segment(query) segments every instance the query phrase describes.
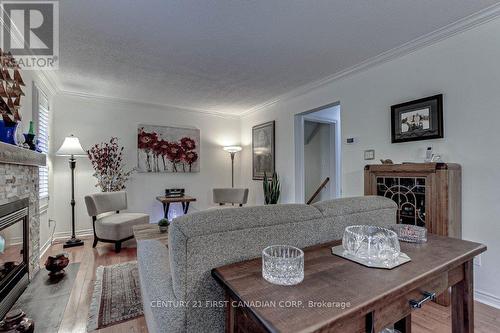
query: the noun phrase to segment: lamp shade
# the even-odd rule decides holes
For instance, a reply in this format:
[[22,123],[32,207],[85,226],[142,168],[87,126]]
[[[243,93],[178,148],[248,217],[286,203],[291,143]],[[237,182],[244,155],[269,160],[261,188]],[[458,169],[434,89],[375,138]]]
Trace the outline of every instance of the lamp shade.
[[238,146],[226,146],[222,148],[224,149],[224,150],[230,153],[234,153],[238,152],[242,150],[242,147]]
[[78,138],[72,135],[70,136],[65,138],[64,142],[56,153],[57,156],[87,156],[86,152],[82,147],[80,143]]

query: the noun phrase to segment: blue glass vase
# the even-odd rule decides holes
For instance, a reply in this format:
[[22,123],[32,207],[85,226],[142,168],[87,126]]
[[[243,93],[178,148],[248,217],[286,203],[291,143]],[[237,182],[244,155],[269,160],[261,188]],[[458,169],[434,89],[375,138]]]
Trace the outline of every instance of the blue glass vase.
[[16,145],[16,132],[18,124],[16,123],[6,123],[5,121],[1,120],[0,121],[0,141],[6,143]]

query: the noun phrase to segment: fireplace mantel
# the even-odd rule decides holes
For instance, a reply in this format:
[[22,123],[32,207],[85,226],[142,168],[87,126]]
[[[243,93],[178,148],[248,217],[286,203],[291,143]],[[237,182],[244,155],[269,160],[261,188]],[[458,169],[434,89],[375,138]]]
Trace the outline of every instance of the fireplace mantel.
[[0,142],[0,163],[11,164],[23,165],[34,166],[46,166],[46,155],[33,151],[13,145]]

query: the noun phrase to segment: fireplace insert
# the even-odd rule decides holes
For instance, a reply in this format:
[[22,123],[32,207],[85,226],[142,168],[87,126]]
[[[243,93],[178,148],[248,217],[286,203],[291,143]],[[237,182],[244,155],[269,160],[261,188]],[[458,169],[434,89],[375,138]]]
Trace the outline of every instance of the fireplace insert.
[[28,246],[29,225],[28,221],[29,211],[29,199],[22,199],[0,206],[0,317],[2,318],[15,302],[29,283]]

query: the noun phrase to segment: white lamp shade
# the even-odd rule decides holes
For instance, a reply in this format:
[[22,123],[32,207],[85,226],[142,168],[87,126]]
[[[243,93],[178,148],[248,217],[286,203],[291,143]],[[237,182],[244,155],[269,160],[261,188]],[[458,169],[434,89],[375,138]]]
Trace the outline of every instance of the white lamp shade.
[[80,143],[78,138],[72,135],[70,136],[65,138],[64,142],[56,153],[57,156],[87,156],[86,152],[82,147]]
[[222,148],[224,149],[224,150],[230,153],[234,153],[238,152],[242,150],[242,147],[238,146],[226,146]]

